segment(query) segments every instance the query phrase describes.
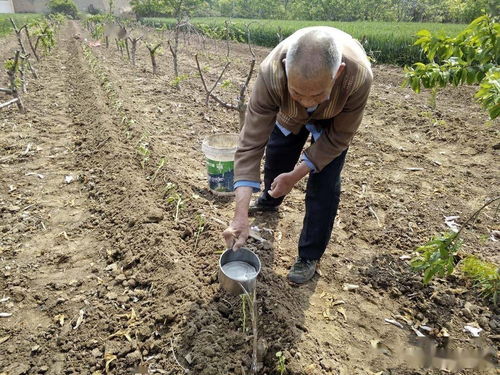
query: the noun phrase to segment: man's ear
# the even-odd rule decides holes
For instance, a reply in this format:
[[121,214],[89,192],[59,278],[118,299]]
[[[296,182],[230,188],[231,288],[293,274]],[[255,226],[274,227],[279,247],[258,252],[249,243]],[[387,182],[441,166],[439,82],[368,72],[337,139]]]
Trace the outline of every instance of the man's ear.
[[343,72],[345,67],[345,63],[341,63],[336,74],[335,79],[339,78]]

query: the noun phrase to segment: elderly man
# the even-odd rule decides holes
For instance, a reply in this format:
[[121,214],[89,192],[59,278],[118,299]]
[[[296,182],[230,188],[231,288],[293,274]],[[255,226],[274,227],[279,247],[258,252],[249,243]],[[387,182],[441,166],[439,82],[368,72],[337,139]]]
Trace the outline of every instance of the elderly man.
[[[298,246],[298,256],[288,275],[289,280],[297,284],[305,283],[313,277],[319,260],[325,251],[330,238],[340,198],[341,174],[349,144],[360,125],[373,78],[369,61],[360,43],[344,32],[330,27],[310,27],[299,30],[280,43],[263,61],[250,99],[235,158],[235,177],[236,207],[233,221],[223,234],[228,246],[236,250],[246,242],[249,232],[249,205],[252,211],[276,211],[284,198],[305,175],[309,174],[305,199],[305,216]],[[258,199],[250,205],[252,192],[260,191],[260,164],[265,148],[266,154],[264,173],[265,190]],[[302,150],[310,134],[312,145]]]

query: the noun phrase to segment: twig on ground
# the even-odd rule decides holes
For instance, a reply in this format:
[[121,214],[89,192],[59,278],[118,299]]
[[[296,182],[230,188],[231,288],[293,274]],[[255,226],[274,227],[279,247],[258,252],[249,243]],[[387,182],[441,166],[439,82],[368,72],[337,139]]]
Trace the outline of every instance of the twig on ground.
[[171,339],[170,338],[171,347],[171,351],[174,359],[177,364],[184,372],[185,373],[189,373],[189,369],[184,368],[180,363],[177,358],[175,352],[173,344],[173,340]]
[[378,226],[381,227],[382,227],[381,223],[378,216],[371,206],[368,206],[368,208],[372,215],[376,218]]

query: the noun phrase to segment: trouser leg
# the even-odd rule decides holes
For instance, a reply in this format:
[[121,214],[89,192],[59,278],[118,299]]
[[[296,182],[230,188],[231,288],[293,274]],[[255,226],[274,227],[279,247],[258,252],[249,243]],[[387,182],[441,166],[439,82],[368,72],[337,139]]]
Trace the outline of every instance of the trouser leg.
[[264,169],[264,183],[265,187],[264,191],[259,199],[259,203],[263,205],[276,206],[282,203],[284,197],[274,198],[267,193],[270,189],[272,183],[277,176],[283,173],[289,172],[293,170],[301,154],[304,145],[309,135],[309,131],[305,127],[296,135],[292,133],[286,136],[281,131],[276,125],[266,146],[266,157]]
[[299,241],[299,256],[306,259],[316,260],[321,258],[327,246],[330,239],[334,221],[337,212],[340,199],[341,185],[341,173],[347,152],[347,149],[318,173],[310,173],[307,186],[305,206],[306,210],[302,230]]

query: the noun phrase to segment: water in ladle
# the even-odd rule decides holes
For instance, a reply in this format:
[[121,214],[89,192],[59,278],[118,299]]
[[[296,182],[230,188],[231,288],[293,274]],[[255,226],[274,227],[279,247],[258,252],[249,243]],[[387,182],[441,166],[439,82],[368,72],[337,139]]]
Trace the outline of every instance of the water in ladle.
[[223,272],[230,278],[236,281],[243,282],[248,281],[253,279],[257,276],[257,272],[255,268],[250,264],[246,262],[240,261],[231,261],[222,266]]

